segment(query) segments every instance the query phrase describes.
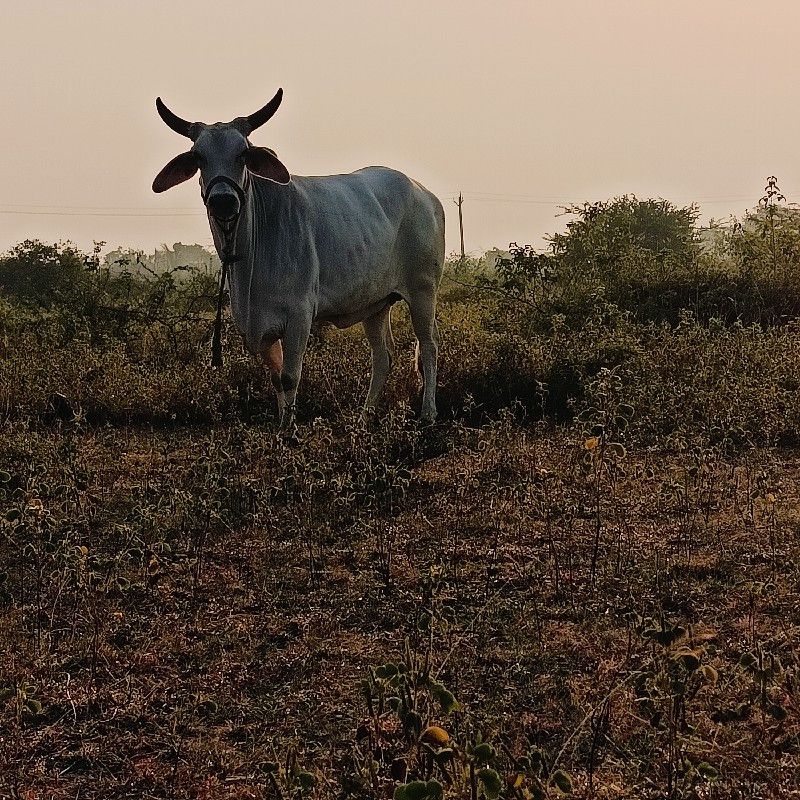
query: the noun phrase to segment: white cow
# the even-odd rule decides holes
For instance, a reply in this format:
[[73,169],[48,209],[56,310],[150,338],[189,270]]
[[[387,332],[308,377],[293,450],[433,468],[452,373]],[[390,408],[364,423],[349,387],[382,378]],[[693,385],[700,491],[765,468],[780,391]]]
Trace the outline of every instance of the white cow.
[[153,191],[162,192],[200,172],[200,186],[216,248],[229,271],[228,281],[233,319],[247,349],[263,358],[277,393],[281,429],[291,436],[295,428],[295,399],[312,320],[328,321],[341,328],[361,322],[372,349],[372,372],[365,408],[373,408],[391,367],[395,349],[390,326],[390,306],[400,298],[407,302],[418,343],[417,364],[423,378],[422,421],[434,421],[438,347],[435,307],[444,262],[444,214],[440,201],[421,185],[399,172],[383,167],[369,167],[350,174],[319,177],[291,176],[272,150],[252,145],[247,137],[274,114],[283,98],[281,89],[267,105],[250,116],[216,124],[190,123],[176,116],[158,98],[155,106],[168,127],[192,140],[192,148],[169,162],[153,181]]

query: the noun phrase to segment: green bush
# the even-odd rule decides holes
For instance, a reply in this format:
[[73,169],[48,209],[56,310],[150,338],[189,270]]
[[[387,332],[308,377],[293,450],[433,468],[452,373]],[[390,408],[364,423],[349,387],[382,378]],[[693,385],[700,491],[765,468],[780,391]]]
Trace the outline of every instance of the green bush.
[[[640,201],[628,197],[573,209],[578,217],[544,254],[516,245],[493,273],[465,261],[448,266],[438,309],[440,335],[439,406],[442,418],[480,423],[496,418],[501,409],[514,407],[520,417],[566,423],[591,400],[591,385],[603,369],[614,369],[624,384],[625,402],[636,409],[628,434],[652,443],[671,438],[728,441],[738,444],[800,441],[800,409],[795,399],[800,371],[798,332],[788,313],[800,295],[791,265],[800,231],[793,214],[764,210],[758,220],[718,232],[710,245],[699,246],[693,206],[678,210],[665,201]],[[0,291],[0,409],[15,418],[46,417],[53,394],[62,392],[84,419],[155,422],[206,421],[233,416],[247,420],[272,419],[275,401],[262,369],[244,352],[228,316],[225,325],[225,367],[211,370],[208,364],[216,291],[214,278],[193,272],[180,281],[174,271],[145,277],[98,268],[95,257],[68,246],[23,242],[0,261],[9,279]],[[301,423],[318,417],[343,420],[362,404],[369,378],[369,348],[361,332],[322,329],[312,335],[305,363],[300,406]],[[383,408],[403,409],[419,402],[419,380],[413,365],[414,338],[404,304],[393,311],[398,361],[389,379]]]
[[627,195],[610,201],[567,207],[566,212],[575,216],[565,232],[549,236],[549,253],[538,252],[530,246],[511,245],[509,258],[501,261],[496,278],[488,283],[528,309],[528,326],[540,330],[547,327],[552,314],[563,314],[568,325],[581,326],[598,303],[611,303],[641,322],[666,322],[677,326],[682,311],[689,311],[702,322],[715,318],[729,324],[738,321],[766,325],[782,323],[800,314],[800,214],[786,207],[765,205],[738,224],[710,229],[701,242],[695,205],[679,208],[665,200],[642,200]]
[[68,307],[75,305],[89,279],[87,257],[70,244],[45,244],[37,240],[26,240],[14,246],[0,261],[0,291],[8,297],[30,308],[50,309],[56,306]]

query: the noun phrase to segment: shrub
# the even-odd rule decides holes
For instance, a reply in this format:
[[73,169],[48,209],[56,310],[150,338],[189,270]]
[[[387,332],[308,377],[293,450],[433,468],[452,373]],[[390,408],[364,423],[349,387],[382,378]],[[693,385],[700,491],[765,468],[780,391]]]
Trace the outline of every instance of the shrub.
[[768,194],[762,207],[739,223],[713,227],[702,238],[696,224],[698,211],[695,205],[679,208],[665,200],[641,200],[627,195],[610,201],[567,207],[566,212],[577,217],[568,223],[566,232],[549,236],[550,252],[538,252],[529,245],[510,247],[510,257],[500,263],[496,279],[483,281],[528,308],[528,323],[532,329],[545,330],[553,314],[561,314],[572,328],[583,325],[598,303],[611,303],[641,322],[664,321],[677,326],[683,311],[689,310],[701,323],[715,318],[729,325],[737,321],[767,325],[786,322],[800,313],[800,213],[778,204]]
[[70,244],[45,244],[37,240],[26,240],[14,246],[0,261],[0,291],[14,300],[31,308],[51,309],[55,306],[68,306],[74,304],[88,280],[87,257]]

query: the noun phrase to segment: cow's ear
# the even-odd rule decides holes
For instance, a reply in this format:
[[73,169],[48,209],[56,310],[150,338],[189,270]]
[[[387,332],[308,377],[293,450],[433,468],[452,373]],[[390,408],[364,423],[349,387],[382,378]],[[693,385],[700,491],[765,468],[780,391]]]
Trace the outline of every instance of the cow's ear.
[[267,148],[261,147],[250,146],[246,152],[245,157],[245,164],[250,171],[259,176],[284,185],[290,183],[290,176],[288,170],[277,157],[275,153]]
[[170,161],[159,173],[152,184],[152,188],[154,192],[159,193],[168,189],[191,178],[198,171],[198,162],[196,154],[191,151],[188,151],[179,155]]

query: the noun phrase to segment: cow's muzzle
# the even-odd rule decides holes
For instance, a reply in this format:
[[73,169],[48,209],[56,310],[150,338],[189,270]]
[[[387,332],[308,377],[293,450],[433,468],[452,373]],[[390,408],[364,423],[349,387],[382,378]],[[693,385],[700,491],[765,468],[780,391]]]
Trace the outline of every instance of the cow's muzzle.
[[210,181],[203,194],[203,200],[211,216],[225,227],[225,224],[235,223],[240,214],[245,202],[245,194],[242,188],[233,180],[225,176],[218,176]]
[[224,192],[220,191],[209,197],[207,203],[207,207],[212,216],[220,222],[229,222],[234,220],[240,214],[240,202],[235,194],[228,192]]

